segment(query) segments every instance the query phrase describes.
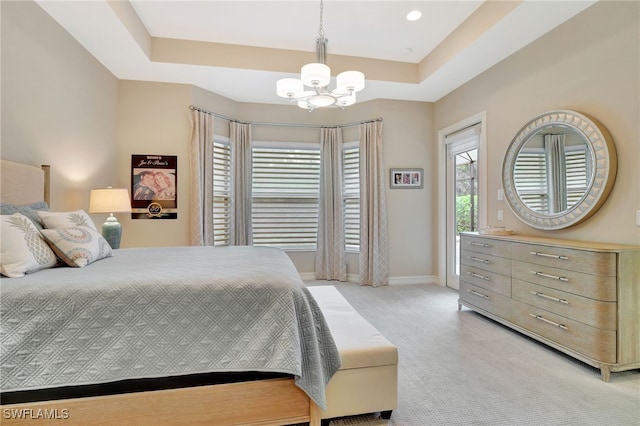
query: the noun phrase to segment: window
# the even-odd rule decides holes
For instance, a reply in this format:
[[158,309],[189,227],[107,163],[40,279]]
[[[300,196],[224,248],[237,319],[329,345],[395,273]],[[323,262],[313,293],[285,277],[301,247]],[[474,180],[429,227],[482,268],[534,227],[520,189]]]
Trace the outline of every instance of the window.
[[360,193],[359,170],[359,151],[358,142],[350,142],[344,144],[343,153],[343,190],[345,237],[346,250],[351,251],[358,252],[360,247]]
[[587,192],[589,181],[589,176],[591,176],[591,166],[585,144],[580,146],[567,146],[565,152],[566,176],[567,198],[567,208],[572,207],[582,199],[583,195]]
[[267,245],[286,249],[315,250],[317,241],[320,158],[320,150],[318,144],[287,144],[283,146],[258,142],[254,142],[252,152],[252,213],[253,245]]
[[538,212],[548,212],[547,178],[546,162],[544,149],[540,148],[531,148],[527,149],[523,148],[518,155],[514,167],[514,183],[519,196],[526,205],[531,209]]
[[213,152],[213,216],[214,238],[214,245],[229,245],[230,232],[231,184],[231,169],[230,146],[228,141],[214,135]]
[[[514,182],[519,196],[526,205],[531,209],[538,212],[545,213],[549,212],[548,189],[549,180],[545,153],[543,148],[523,148],[517,157],[514,168]],[[588,186],[591,166],[585,146],[567,146],[565,150],[565,167],[567,208],[570,208],[580,201]]]

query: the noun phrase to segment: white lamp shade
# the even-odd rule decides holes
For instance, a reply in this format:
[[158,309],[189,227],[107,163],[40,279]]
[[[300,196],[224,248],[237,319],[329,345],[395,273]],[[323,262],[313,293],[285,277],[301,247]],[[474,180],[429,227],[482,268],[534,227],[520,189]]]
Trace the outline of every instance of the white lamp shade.
[[301,79],[304,85],[311,87],[323,87],[327,86],[330,82],[331,77],[330,74],[330,69],[327,65],[320,63],[310,63],[305,65],[301,69]]
[[298,79],[292,78],[284,78],[277,81],[277,95],[281,97],[288,98],[296,98],[303,94],[304,89],[302,81]]
[[89,209],[90,213],[108,213],[131,212],[131,205],[128,190],[125,188],[107,188],[103,189],[95,189],[91,191]]
[[365,85],[365,78],[363,73],[358,71],[346,71],[341,73],[337,75],[336,81],[337,91],[342,93],[353,92],[357,92],[363,89]]

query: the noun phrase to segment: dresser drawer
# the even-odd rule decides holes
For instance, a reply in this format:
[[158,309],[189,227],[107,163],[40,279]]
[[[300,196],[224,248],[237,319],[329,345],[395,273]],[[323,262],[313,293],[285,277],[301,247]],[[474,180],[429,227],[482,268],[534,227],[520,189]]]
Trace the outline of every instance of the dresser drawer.
[[511,309],[511,299],[496,293],[463,281],[461,281],[460,284],[459,296],[461,300],[486,311],[505,319],[509,320]]
[[582,272],[594,275],[611,276],[616,276],[616,253],[608,252],[595,252],[575,249],[552,247],[534,244],[516,243],[512,243],[512,258],[521,261],[568,270]]
[[512,322],[521,327],[574,351],[601,362],[616,363],[616,331],[595,328],[531,305],[512,300]]
[[512,297],[517,300],[546,310],[562,316],[600,329],[613,330],[617,330],[617,304],[614,302],[604,302],[591,299],[518,280],[514,279],[512,283]]
[[494,292],[509,297],[511,296],[511,277],[498,274],[489,271],[462,264],[460,271],[460,280],[468,282],[477,286]]
[[503,241],[473,236],[463,235],[461,237],[461,250],[468,250],[480,253],[501,257],[511,257],[511,243],[507,241]]
[[461,264],[464,265],[507,276],[511,275],[511,259],[485,254],[464,250],[461,250]]
[[617,300],[617,296],[616,277],[608,276],[599,276],[542,265],[523,262],[512,260],[511,265],[511,272],[513,278],[575,294],[581,295],[588,298],[604,301],[613,302]]

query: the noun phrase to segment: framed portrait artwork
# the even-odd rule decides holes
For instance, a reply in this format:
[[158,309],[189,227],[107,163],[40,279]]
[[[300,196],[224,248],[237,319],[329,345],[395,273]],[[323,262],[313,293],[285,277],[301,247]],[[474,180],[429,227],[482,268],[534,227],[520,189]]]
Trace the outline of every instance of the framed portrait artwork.
[[132,219],[177,219],[177,156],[151,155],[132,155],[131,170],[131,191]]
[[390,189],[419,189],[423,188],[423,168],[392,168],[390,171]]

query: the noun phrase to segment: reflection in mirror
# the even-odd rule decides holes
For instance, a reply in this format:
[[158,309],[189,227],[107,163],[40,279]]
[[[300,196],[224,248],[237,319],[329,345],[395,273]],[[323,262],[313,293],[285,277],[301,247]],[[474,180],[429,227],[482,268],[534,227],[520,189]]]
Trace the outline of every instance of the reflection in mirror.
[[516,191],[526,206],[536,212],[552,214],[562,212],[575,206],[582,198],[586,192],[592,177],[593,163],[586,141],[580,134],[565,126],[549,126],[532,135],[525,141],[516,158],[513,172]]
[[535,117],[522,127],[511,142],[503,160],[502,182],[506,200],[517,217],[527,224],[536,228],[548,230],[563,229],[586,220],[604,203],[615,181],[617,162],[615,147],[606,129],[592,118],[574,111],[558,110],[545,113]]

